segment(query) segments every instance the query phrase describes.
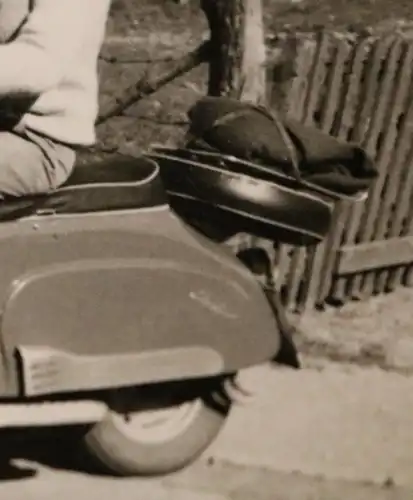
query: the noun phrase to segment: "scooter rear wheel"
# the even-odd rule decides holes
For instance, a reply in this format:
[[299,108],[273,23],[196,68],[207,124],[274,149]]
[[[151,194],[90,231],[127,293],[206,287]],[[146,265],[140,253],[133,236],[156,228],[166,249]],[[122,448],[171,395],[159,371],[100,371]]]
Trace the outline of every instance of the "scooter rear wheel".
[[107,400],[109,409],[105,418],[93,426],[86,434],[83,439],[88,454],[102,467],[108,472],[123,476],[150,476],[167,474],[181,469],[193,462],[214,440],[225,423],[231,405],[222,388],[222,382],[212,381],[194,384],[166,384],[158,386],[113,391]]

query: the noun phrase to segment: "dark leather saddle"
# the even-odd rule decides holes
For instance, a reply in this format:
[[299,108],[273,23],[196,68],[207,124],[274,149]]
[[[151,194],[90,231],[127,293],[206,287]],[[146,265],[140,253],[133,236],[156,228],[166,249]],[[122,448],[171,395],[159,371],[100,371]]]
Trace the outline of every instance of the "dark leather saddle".
[[276,169],[223,154],[185,148],[177,149],[160,146],[152,149],[148,156],[156,161],[160,166],[162,179],[169,196],[171,206],[183,217],[210,236],[211,227],[218,236],[221,228],[223,239],[238,232],[242,232],[276,241],[298,245],[313,245],[323,240],[330,229],[335,202],[343,196],[310,183],[300,182]]
[[0,221],[8,221],[33,215],[52,214],[71,214],[104,211],[145,208],[167,204],[168,202],[157,163],[145,157],[135,157],[117,154],[106,159],[94,161],[85,165],[77,165],[67,182],[53,192],[43,195],[16,197],[8,197],[0,202]]

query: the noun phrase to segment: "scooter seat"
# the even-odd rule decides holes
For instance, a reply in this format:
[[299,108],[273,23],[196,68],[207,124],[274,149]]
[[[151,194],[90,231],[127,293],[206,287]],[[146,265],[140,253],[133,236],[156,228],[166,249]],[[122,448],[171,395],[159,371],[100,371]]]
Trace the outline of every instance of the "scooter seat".
[[17,197],[7,197],[0,204],[0,221],[8,221],[32,215],[57,214],[70,214],[105,211],[146,208],[167,204],[167,196],[164,190],[157,163],[144,157],[135,157],[117,154],[103,160],[99,160],[83,165],[76,165],[70,177],[66,183],[54,191],[44,195]]

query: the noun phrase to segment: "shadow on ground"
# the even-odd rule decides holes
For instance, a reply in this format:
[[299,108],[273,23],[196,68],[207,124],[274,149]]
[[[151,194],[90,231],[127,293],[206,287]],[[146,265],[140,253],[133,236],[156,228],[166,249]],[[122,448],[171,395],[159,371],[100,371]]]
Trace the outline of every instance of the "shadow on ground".
[[[2,440],[2,447],[0,453],[0,482],[22,480],[35,477],[37,473],[36,464],[58,470],[72,471],[97,476],[107,476],[82,450],[79,442],[83,431],[76,428],[60,429],[38,429],[7,433]],[[28,462],[34,465],[17,465],[16,461]]]
[[[126,481],[98,481],[105,475],[85,464],[73,450],[73,437],[62,439],[58,432],[48,432],[46,436],[24,434],[12,442],[9,436],[7,445],[1,449],[2,457],[0,461],[0,487],[10,484],[34,479],[33,488],[38,484],[37,477],[41,478],[43,467],[54,470],[53,476],[47,476],[47,488],[52,484],[63,484],[65,489],[74,485],[86,494],[91,487],[105,492],[105,499],[118,495],[122,498],[128,498],[129,491],[136,491],[136,487],[142,488],[146,485],[145,496],[155,498],[155,493],[164,492],[159,498],[191,498],[198,500],[217,498],[227,500],[300,500],[308,499],[327,500],[410,500],[412,496],[412,490],[397,486],[390,479],[383,484],[375,484],[368,482],[348,481],[318,476],[308,476],[298,471],[282,472],[260,467],[237,465],[224,460],[215,460],[209,456],[204,458],[182,472],[147,482]],[[87,474],[91,480],[83,483],[81,476]],[[64,471],[79,472],[79,475],[64,475]]]

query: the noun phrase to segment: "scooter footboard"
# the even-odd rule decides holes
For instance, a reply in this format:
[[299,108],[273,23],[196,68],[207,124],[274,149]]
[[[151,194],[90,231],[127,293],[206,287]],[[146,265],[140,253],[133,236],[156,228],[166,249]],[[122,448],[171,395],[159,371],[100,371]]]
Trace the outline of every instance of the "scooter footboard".
[[206,346],[191,346],[161,350],[149,350],[144,352],[121,353],[98,355],[88,355],[46,347],[31,345],[22,345],[17,347],[16,353],[18,357],[20,368],[20,385],[19,392],[26,397],[34,397],[71,392],[89,392],[109,388],[169,381],[179,378],[183,379],[204,376],[216,376],[224,371],[224,360],[220,353]]

